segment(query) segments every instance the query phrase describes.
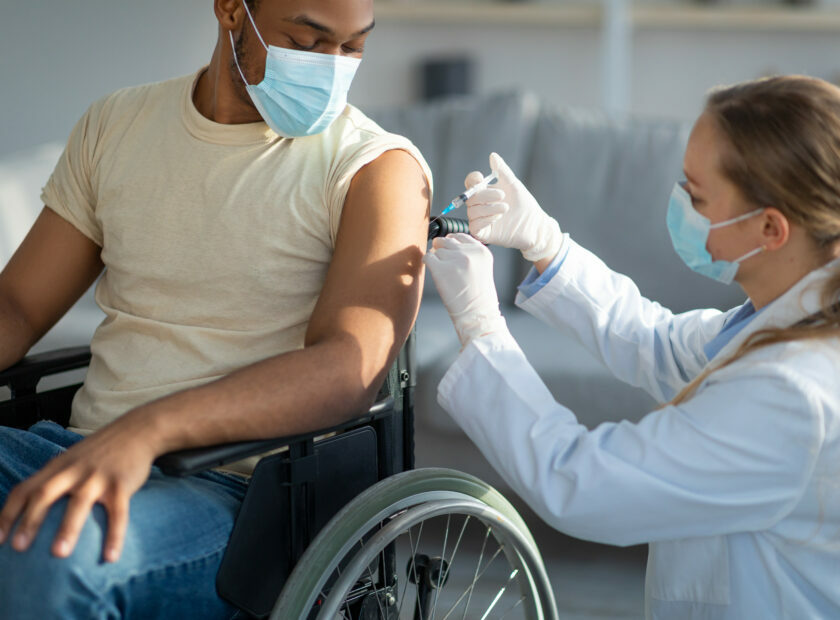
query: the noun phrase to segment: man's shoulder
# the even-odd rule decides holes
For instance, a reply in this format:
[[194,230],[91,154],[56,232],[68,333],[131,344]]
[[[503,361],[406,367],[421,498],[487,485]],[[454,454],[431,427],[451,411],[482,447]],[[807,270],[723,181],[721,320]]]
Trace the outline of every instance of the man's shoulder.
[[103,108],[144,106],[152,99],[178,96],[183,89],[194,79],[194,75],[187,75],[160,81],[125,87],[112,92],[96,101],[92,107],[98,106]]
[[390,134],[387,131],[366,115],[358,108],[348,103],[344,110],[329,128],[337,134],[345,138],[352,135],[362,140],[367,139],[371,139]]
[[154,126],[160,119],[160,115],[154,116],[155,111],[165,111],[168,116],[172,110],[178,110],[177,103],[189,87],[194,76],[184,76],[163,81],[126,87],[112,92],[96,100],[89,106],[80,122],[83,134],[100,145],[110,137],[120,140],[125,131],[134,126],[138,119],[145,119]]
[[422,157],[410,140],[403,136],[387,131],[357,108],[348,104],[343,112],[323,135],[323,138],[335,157],[340,160],[348,157],[352,159],[356,156],[371,150],[382,151],[389,149],[402,149],[413,153],[418,159]]

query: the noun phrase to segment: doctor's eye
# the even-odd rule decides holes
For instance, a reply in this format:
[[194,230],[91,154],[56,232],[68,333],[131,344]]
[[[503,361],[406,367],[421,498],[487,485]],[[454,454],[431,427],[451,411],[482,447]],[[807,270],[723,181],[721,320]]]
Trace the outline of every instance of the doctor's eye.
[[692,193],[689,187],[688,181],[681,181],[680,185],[688,195],[690,200],[691,204],[696,208],[698,204],[702,204],[703,201]]

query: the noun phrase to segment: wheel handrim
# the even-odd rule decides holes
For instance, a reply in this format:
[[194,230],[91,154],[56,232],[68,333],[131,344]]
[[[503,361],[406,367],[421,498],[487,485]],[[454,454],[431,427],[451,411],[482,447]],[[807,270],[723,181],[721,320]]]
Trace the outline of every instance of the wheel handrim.
[[[513,570],[507,582],[501,589],[481,617],[488,617],[514,578],[519,588],[526,591],[518,600],[528,618],[545,618],[540,602],[539,588],[535,581],[532,568],[539,563],[539,558],[529,541],[521,533],[504,515],[472,498],[431,501],[416,505],[384,526],[366,542],[344,569],[337,581],[333,585],[318,615],[319,620],[333,619],[337,617],[351,589],[385,547],[403,532],[407,532],[431,518],[456,514],[473,516],[485,524],[492,523],[493,536],[499,541],[500,546],[496,553],[503,552]],[[482,560],[480,556],[472,582],[452,606],[448,604],[438,613],[438,601],[437,594],[440,590],[440,581],[445,575],[440,573],[433,606],[425,610],[428,618],[461,620],[461,614],[453,615],[463,604],[464,618],[470,607],[470,600],[475,586],[492,562],[492,558],[484,567],[484,571],[480,571]],[[395,617],[402,617],[403,604],[406,599],[404,587],[397,600],[400,606]],[[392,617],[383,608],[380,617]],[[456,542],[452,555],[452,562],[459,546]],[[493,617],[505,617],[501,614]]]
[[[536,546],[522,518],[500,493],[476,477],[459,471],[441,468],[423,468],[394,475],[369,488],[346,506],[325,526],[308,548],[287,581],[271,615],[272,620],[302,619],[307,617],[329,577],[328,573],[337,563],[335,558],[345,556],[361,535],[370,531],[384,518],[415,504],[442,499],[473,499],[502,513],[521,531],[536,551]],[[534,572],[544,614],[548,619],[555,620],[557,616],[553,593],[543,566],[540,560]]]

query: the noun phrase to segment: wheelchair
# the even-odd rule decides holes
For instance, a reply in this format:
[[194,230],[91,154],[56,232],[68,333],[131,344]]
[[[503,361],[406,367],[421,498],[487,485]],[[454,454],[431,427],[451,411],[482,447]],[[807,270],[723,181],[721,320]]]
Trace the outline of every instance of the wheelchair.
[[[250,617],[280,620],[304,619],[429,620],[504,618],[555,619],[557,615],[553,594],[537,546],[519,514],[498,491],[467,473],[437,468],[414,469],[413,408],[415,335],[413,330],[388,374],[374,405],[361,415],[341,425],[298,436],[243,442],[175,452],[161,456],[154,462],[166,475],[185,476],[264,453],[253,473],[216,580],[218,593]],[[24,428],[46,418],[67,426],[72,398],[81,383],[37,391],[41,378],[86,367],[91,357],[87,346],[29,356],[0,374],[0,386],[7,386],[11,397],[0,402],[0,424]],[[442,218],[430,223],[429,238],[466,230],[463,220]]]

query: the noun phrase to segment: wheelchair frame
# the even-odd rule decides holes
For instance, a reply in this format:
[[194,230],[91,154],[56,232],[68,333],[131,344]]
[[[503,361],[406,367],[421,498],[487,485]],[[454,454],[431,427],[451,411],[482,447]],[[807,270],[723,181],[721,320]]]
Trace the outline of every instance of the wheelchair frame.
[[[167,475],[186,476],[286,447],[286,452],[262,458],[257,466],[269,470],[266,483],[282,494],[282,504],[273,509],[264,503],[271,494],[255,495],[257,504],[247,515],[241,510],[216,585],[224,597],[257,618],[268,615],[280,591],[279,587],[264,587],[267,582],[282,583],[313,538],[323,525],[347,502],[332,501],[313,506],[313,487],[323,466],[319,464],[319,437],[334,435],[333,441],[349,443],[355,432],[367,429],[375,438],[374,473],[370,471],[371,460],[363,457],[344,462],[340,470],[347,488],[361,492],[360,481],[365,487],[414,467],[413,405],[415,336],[413,330],[391,368],[376,401],[365,414],[340,424],[313,432],[271,439],[239,442],[172,452],[161,456],[153,463]],[[24,429],[41,420],[51,420],[67,427],[73,394],[81,387],[80,382],[37,393],[37,385],[44,377],[86,367],[91,357],[89,347],[75,347],[30,356],[0,374],[0,386],[9,386],[12,399],[0,402],[0,424]],[[342,445],[331,453],[335,457],[348,452]],[[267,546],[278,553],[253,555]],[[284,519],[278,519],[277,510],[288,511]],[[260,523],[270,523],[270,531],[259,527]]]

